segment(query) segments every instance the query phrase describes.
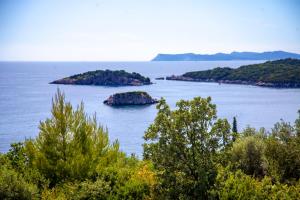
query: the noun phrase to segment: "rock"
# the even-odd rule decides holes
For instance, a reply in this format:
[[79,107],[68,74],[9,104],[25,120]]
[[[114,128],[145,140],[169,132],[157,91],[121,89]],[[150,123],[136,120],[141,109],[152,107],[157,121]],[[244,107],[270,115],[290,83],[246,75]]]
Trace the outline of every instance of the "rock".
[[136,86],[147,85],[152,84],[149,78],[143,76],[138,73],[132,72],[134,73],[129,73],[123,70],[112,71],[110,70],[98,70],[94,71],[91,71],[80,74],[78,74],[68,77],[51,82],[50,84],[66,84],[83,85],[116,86]]
[[131,92],[117,93],[112,95],[106,100],[103,103],[107,105],[113,106],[132,105],[141,105],[154,104],[158,102],[158,100],[152,98],[148,93],[141,91],[135,91]]
[[181,76],[177,76],[173,75],[165,78],[167,79],[165,80],[170,80],[185,81],[196,81],[198,80],[189,77]]

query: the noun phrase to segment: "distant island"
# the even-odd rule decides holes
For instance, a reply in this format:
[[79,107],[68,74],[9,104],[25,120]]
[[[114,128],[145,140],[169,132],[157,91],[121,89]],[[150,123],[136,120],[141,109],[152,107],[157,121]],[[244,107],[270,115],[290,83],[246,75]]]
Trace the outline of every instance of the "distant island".
[[103,103],[107,105],[114,106],[134,105],[144,105],[153,104],[158,102],[158,100],[152,98],[148,93],[141,91],[133,91],[131,92],[117,93],[113,95],[112,95],[106,100]]
[[165,78],[168,80],[187,81],[210,82],[214,82],[236,84],[244,84],[260,86],[268,87],[285,88],[300,88],[300,60],[296,59],[283,59],[279,60],[273,61],[268,61],[264,63],[258,64],[248,65],[242,66],[236,69],[226,67],[222,68],[219,67],[211,70],[198,71],[192,72],[188,72],[180,76],[172,76]]
[[229,54],[224,53],[208,54],[196,54],[192,53],[176,54],[159,54],[151,61],[214,61],[245,60],[276,60],[280,59],[291,58],[300,59],[300,54],[293,53],[282,51],[271,51],[267,52],[263,52],[261,53],[255,52],[233,52]]
[[65,84],[84,85],[88,85],[109,86],[136,86],[147,85],[152,84],[150,80],[150,78],[146,77],[143,76],[138,73],[132,72],[134,73],[129,73],[123,70],[118,70],[114,71],[108,70],[98,70],[94,71],[91,71],[80,74],[78,74],[68,77],[51,82],[50,84]]

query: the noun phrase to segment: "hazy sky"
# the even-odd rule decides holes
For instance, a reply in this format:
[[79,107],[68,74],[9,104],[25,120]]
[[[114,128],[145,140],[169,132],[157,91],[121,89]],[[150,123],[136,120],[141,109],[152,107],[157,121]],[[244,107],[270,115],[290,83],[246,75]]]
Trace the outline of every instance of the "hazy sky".
[[245,1],[221,0],[138,0],[23,0],[0,0],[0,60],[24,60],[69,61],[73,60],[86,61],[127,61],[150,60],[158,53],[184,53],[188,52],[201,53],[210,53],[240,51],[259,51],[282,50],[300,53],[300,0],[251,0]]

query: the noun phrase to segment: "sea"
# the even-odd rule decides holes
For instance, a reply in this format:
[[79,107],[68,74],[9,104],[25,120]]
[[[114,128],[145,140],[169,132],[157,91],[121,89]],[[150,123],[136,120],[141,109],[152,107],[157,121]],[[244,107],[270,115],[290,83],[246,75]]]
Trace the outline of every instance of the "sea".
[[[263,61],[173,61],[165,61],[161,62],[0,62],[0,152],[8,152],[11,143],[17,142],[36,137],[39,133],[39,124],[51,116],[51,102],[58,88],[65,93],[66,99],[75,107],[83,101],[88,115],[96,115],[99,123],[108,130],[111,143],[117,139],[120,144],[120,149],[128,154],[135,154],[141,158],[143,150],[142,146],[144,142],[143,135],[155,118],[157,111],[155,105],[143,106],[129,106],[113,108],[102,103],[113,93],[139,90],[148,92],[154,98],[165,98],[172,109],[176,109],[176,102],[182,99],[190,100],[197,96],[204,97],[211,97],[213,103],[217,105],[217,115],[221,118],[227,118],[231,124],[233,117],[237,118],[238,131],[241,131],[248,126],[256,128],[265,127],[269,132],[277,121],[283,120],[293,124],[298,116],[297,112],[300,108],[300,89],[282,89],[268,88],[246,85],[224,84],[201,82],[190,82],[159,80],[154,78],[172,75],[180,75],[186,72],[210,69],[217,67],[230,67],[234,68],[244,65],[265,62]],[[137,72],[150,78],[154,84],[143,86],[106,87],[102,86],[55,85],[48,82],[68,76],[98,69],[123,70],[130,72]]]

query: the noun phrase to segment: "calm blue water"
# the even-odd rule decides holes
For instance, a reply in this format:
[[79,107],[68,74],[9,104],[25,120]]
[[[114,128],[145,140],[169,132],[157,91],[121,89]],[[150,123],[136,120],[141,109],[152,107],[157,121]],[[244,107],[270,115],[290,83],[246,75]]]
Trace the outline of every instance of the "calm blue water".
[[157,98],[164,97],[173,109],[177,100],[184,99],[191,99],[196,96],[206,97],[211,96],[215,104],[217,104],[218,116],[228,118],[231,122],[233,115],[237,117],[239,131],[248,125],[258,128],[263,126],[268,129],[272,128],[273,124],[281,119],[292,122],[297,118],[297,111],[300,107],[300,89],[278,89],[262,88],[253,86],[189,82],[165,81],[152,80],[156,83],[150,86],[132,87],[114,87],[55,85],[47,84],[51,81],[67,76],[91,70],[102,69],[123,69],[130,72],[138,72],[151,78],[175,74],[178,75],[188,71],[208,69],[220,66],[237,67],[241,65],[258,62],[258,61],[208,61],[203,62],[0,62],[0,153],[8,150],[10,143],[24,140],[25,138],[34,137],[38,134],[39,121],[44,120],[50,116],[51,100],[58,87],[65,92],[67,99],[75,106],[83,100],[87,113],[92,114],[96,113],[99,121],[102,125],[108,128],[111,140],[119,139],[121,145],[121,149],[128,153],[135,153],[141,156],[144,132],[155,117],[156,113],[155,105],[140,107],[134,107],[114,108],[107,106],[102,103],[108,96],[114,93],[135,90],[143,90]]

